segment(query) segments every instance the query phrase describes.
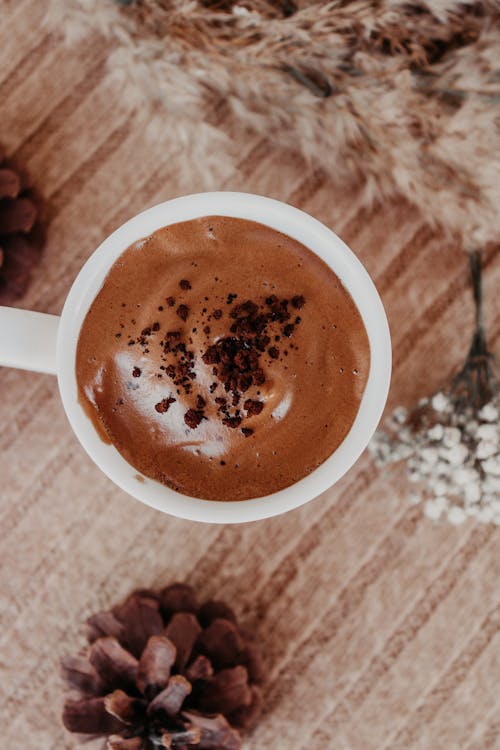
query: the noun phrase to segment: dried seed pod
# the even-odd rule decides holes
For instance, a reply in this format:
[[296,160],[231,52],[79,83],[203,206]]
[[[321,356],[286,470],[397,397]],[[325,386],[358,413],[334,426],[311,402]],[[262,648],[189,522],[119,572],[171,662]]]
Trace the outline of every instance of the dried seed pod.
[[28,286],[33,266],[38,262],[42,241],[36,222],[38,210],[32,195],[24,186],[20,173],[12,166],[5,163],[0,153],[0,304],[9,304],[23,295]]
[[[136,591],[112,611],[96,613],[88,621],[89,653],[63,659],[62,672],[73,692],[64,707],[63,722],[69,731],[106,737],[108,750],[148,750],[152,747],[195,747],[201,750],[239,750],[241,741],[238,729],[250,729],[257,721],[262,705],[260,685],[265,675],[257,646],[239,625],[233,611],[225,602],[209,601],[200,606],[192,587],[177,583],[158,592],[147,590]],[[74,689],[80,693],[80,700],[74,700]]]

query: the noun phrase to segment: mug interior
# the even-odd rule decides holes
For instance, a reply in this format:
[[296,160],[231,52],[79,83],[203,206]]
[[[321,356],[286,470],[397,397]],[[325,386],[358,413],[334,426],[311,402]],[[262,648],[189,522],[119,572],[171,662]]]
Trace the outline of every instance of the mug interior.
[[[171,200],[148,209],[128,221],[107,238],[88,259],[75,280],[64,305],[59,328],[57,351],[57,372],[62,401],[72,428],[85,450],[106,475],[125,491],[137,499],[155,508],[181,518],[212,523],[232,523],[256,520],[279,514],[302,505],[333,485],[356,461],[370,440],[382,414],[389,388],[391,368],[391,349],[389,329],[384,309],[376,288],[361,263],[341,239],[317,220],[298,209],[270,198],[242,193],[215,192],[191,195]],[[79,402],[75,366],[78,337],[82,323],[111,266],[128,246],[164,226],[208,215],[220,215],[256,221],[288,235],[313,251],[332,268],[352,297],[361,315],[370,343],[370,371],[358,413],[348,434],[335,452],[310,474],[289,487],[264,497],[231,502],[209,501],[184,495],[142,475],[122,457],[114,446],[103,443]]]

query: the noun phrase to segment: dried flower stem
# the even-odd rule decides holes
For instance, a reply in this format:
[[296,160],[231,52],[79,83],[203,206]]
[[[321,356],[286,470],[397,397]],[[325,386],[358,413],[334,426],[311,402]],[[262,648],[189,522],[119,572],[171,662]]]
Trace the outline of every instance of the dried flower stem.
[[469,517],[475,517],[479,522],[500,525],[500,403],[498,381],[494,371],[493,355],[488,349],[484,323],[481,254],[472,251],[469,255],[469,265],[475,309],[475,329],[464,365],[452,382],[451,389],[420,400],[418,406],[411,411],[398,407],[386,422],[386,429],[377,431],[369,447],[379,467],[402,459],[406,462],[408,479],[415,484],[416,491],[409,494],[412,503],[425,499],[424,512],[427,517],[436,521],[444,517],[454,525],[462,523]]
[[469,255],[469,264],[475,308],[475,329],[470,348],[463,367],[453,380],[450,393],[451,398],[456,407],[460,409],[469,406],[479,409],[492,400],[498,391],[498,382],[494,368],[494,355],[488,350],[483,311],[483,295],[481,254],[477,251],[471,251]]

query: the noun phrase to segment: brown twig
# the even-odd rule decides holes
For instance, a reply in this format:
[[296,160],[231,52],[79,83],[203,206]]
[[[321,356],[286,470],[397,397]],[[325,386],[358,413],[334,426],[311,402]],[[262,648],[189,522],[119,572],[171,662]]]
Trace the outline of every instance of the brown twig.
[[450,395],[457,407],[473,406],[475,409],[479,409],[491,400],[498,392],[499,385],[495,370],[494,356],[488,349],[484,320],[481,254],[477,251],[471,251],[469,255],[469,264],[475,308],[475,329],[463,369],[453,379]]

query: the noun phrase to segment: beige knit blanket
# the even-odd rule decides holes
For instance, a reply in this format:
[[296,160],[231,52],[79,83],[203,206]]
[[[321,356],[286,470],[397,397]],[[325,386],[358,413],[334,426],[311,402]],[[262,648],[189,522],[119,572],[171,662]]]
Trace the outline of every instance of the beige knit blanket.
[[[500,748],[500,531],[489,525],[435,526],[407,501],[405,484],[397,466],[380,475],[366,454],[342,481],[318,500],[286,516],[240,527],[203,526],[166,517],[130,499],[108,481],[85,455],[67,425],[53,377],[0,369],[0,710],[3,747],[27,750],[59,750],[78,746],[60,725],[61,687],[58,658],[83,643],[81,624],[90,613],[122,599],[135,586],[159,586],[178,578],[189,581],[205,596],[226,598],[261,641],[271,672],[264,717],[245,747],[254,750],[481,750]],[[58,314],[75,273],[102,238],[138,210],[178,194],[178,179],[164,150],[144,138],[120,107],[120,94],[106,76],[104,42],[64,48],[55,35],[40,28],[46,0],[0,0],[0,138],[8,153],[28,165],[36,185],[47,201],[48,244],[23,306]],[[394,371],[390,405],[409,404],[442,386],[466,353],[474,317],[465,264],[456,247],[425,227],[422,217],[403,203],[388,203],[371,213],[361,208],[357,189],[333,189],[322,171],[307,169],[298,157],[277,150],[256,136],[240,142],[238,167],[221,176],[220,187],[267,194],[296,204],[332,227],[352,246],[373,276],[386,304],[394,342]],[[485,289],[491,346],[497,349],[500,331],[500,262],[494,247],[486,255]],[[200,187],[195,174],[184,190],[196,191]]]

